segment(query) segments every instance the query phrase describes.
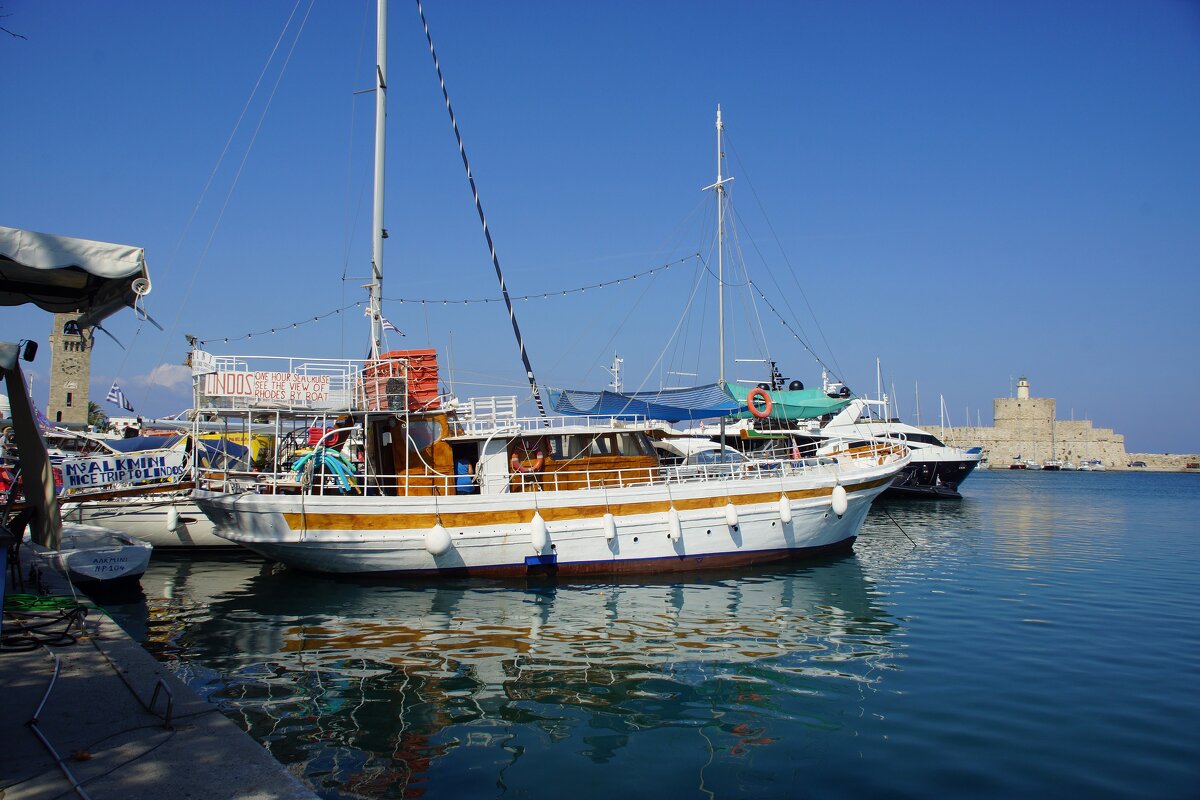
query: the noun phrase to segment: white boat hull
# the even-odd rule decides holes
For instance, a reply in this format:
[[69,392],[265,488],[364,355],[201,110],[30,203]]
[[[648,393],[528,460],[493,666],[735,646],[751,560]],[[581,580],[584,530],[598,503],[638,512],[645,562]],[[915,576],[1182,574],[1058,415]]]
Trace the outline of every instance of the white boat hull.
[[34,549],[74,583],[84,586],[102,585],[107,586],[123,585],[137,582],[146,570],[152,551],[152,545],[120,532],[89,525],[65,524],[63,528],[61,544],[59,550],[47,550],[34,545]]
[[[459,497],[355,497],[195,493],[197,504],[215,522],[217,534],[275,560],[305,570],[339,573],[473,574],[484,575],[658,573],[760,563],[850,548],[873,499],[886,488],[908,457],[870,468],[838,472],[838,466],[772,479],[760,478],[611,488]],[[427,536],[439,523],[449,535],[451,545],[435,557],[427,546]],[[840,517],[833,510],[834,487],[840,483],[846,489],[847,509]],[[616,535],[606,536],[605,513],[612,513]],[[736,524],[729,524],[727,504],[735,507]],[[545,521],[545,532],[539,531],[535,513]]]
[[225,549],[237,547],[234,543],[216,535],[215,527],[189,496],[176,498],[148,495],[144,497],[121,498],[89,502],[64,502],[61,510],[63,521],[100,526],[123,532],[142,540],[161,550],[175,550],[221,548]]

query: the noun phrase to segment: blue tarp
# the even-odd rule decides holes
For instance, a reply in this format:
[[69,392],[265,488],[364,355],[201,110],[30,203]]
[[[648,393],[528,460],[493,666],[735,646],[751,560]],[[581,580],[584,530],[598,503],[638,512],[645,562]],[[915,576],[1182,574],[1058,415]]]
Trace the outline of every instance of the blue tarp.
[[[200,460],[200,466],[205,467],[233,466],[248,463],[248,448],[225,439],[197,441],[197,448]],[[168,436],[140,436],[121,439],[104,440],[105,444],[118,452],[129,453],[151,450],[173,449],[185,438],[182,434]]]
[[159,449],[170,449],[179,443],[183,437],[182,435],[172,435],[168,436],[140,436],[118,439],[105,439],[104,444],[120,452],[126,453]]
[[642,418],[674,422],[685,420],[699,420],[733,415],[744,408],[716,383],[697,387],[641,392],[625,394],[608,391],[548,390],[551,410],[561,414],[602,416],[624,419]]

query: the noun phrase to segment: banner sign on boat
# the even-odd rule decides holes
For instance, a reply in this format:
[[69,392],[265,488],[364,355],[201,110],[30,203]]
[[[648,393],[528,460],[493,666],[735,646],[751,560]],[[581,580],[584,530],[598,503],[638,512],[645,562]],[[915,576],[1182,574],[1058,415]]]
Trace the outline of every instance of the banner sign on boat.
[[302,405],[326,402],[329,398],[330,375],[306,375],[289,373],[260,371],[254,372],[228,371],[206,375],[204,394],[215,397],[219,396],[285,403],[291,405]]
[[190,355],[193,376],[197,376],[215,373],[217,370],[214,355],[198,349],[194,349]]
[[168,451],[149,451],[124,455],[66,459],[61,463],[64,491],[76,489],[93,489],[118,484],[137,484],[153,481],[179,481],[183,479],[185,452],[172,450]]

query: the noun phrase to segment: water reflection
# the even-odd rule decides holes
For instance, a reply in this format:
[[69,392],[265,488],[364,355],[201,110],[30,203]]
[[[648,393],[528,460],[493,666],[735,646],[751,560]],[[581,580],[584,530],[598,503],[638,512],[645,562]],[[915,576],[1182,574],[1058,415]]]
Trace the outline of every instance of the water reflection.
[[1086,560],[1119,558],[1129,526],[1129,490],[1119,482],[1127,476],[1083,473],[1029,472],[1016,471],[974,476],[962,501],[915,503],[876,501],[861,535],[869,541],[869,548],[857,547],[860,557],[871,563],[885,551],[896,557],[905,549],[895,526],[900,524],[922,550],[952,550],[957,558],[971,559],[976,548],[973,543],[985,542],[1008,569],[1021,571],[1043,568],[1048,564],[1075,569],[1086,566]]
[[[470,582],[430,585],[355,582],[301,574],[257,562],[160,561],[146,575],[148,648],[271,749],[284,764],[301,765],[309,783],[328,796],[407,796],[433,781],[444,790],[470,791],[463,768],[490,775],[483,787],[518,786],[547,769],[565,778],[581,763],[639,765],[643,747],[671,743],[672,772],[693,771],[703,785],[705,770],[727,759],[744,761],[800,726],[828,732],[848,725],[844,706],[872,691],[895,659],[897,622],[888,615],[857,558],[849,557],[771,574],[744,572],[711,575],[684,583],[515,584]],[[534,771],[520,768],[522,758],[536,753]],[[709,772],[709,788],[723,779]],[[606,779],[619,787],[620,773]]]

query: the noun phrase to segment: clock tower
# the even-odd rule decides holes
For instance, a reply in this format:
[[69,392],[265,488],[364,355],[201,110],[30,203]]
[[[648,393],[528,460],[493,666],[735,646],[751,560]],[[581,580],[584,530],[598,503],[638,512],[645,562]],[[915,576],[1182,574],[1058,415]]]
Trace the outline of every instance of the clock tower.
[[88,423],[88,412],[91,350],[94,342],[92,328],[80,329],[76,324],[79,313],[59,313],[54,315],[53,327],[49,339],[51,356],[47,416],[52,424],[76,427],[86,427]]

